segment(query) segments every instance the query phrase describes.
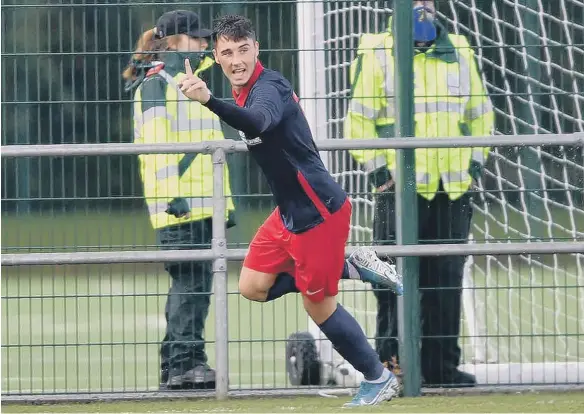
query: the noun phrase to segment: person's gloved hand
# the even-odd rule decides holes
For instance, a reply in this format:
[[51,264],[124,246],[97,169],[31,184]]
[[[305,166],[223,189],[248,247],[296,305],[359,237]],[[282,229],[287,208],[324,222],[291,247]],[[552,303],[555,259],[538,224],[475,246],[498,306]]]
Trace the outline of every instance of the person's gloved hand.
[[177,218],[181,218],[188,215],[190,212],[190,207],[186,199],[178,197],[180,198],[175,198],[169,202],[166,211],[167,214],[173,215]]
[[478,162],[474,160],[471,160],[468,172],[472,179],[473,179],[474,185],[478,185],[479,180],[482,176],[483,172],[483,166]]

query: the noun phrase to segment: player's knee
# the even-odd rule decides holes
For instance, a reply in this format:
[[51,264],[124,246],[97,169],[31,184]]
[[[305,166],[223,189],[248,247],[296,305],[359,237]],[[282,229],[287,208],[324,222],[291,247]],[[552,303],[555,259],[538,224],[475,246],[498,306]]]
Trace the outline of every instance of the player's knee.
[[332,296],[311,297],[308,295],[303,295],[303,304],[306,311],[316,324],[320,324],[327,320],[335,311],[337,307],[336,297]]
[[261,274],[260,272],[256,272],[250,269],[243,268],[240,275],[239,284],[239,290],[241,295],[250,300],[255,301],[265,301],[269,287],[263,286]]
[[268,292],[263,292],[259,290],[252,284],[240,280],[239,284],[239,288],[240,294],[249,300],[256,301],[265,301]]

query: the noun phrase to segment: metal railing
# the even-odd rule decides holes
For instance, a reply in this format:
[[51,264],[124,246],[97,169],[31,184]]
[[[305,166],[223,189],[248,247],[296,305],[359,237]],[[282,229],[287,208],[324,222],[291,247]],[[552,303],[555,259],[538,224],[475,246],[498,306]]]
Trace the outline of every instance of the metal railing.
[[[21,145],[1,146],[1,158],[92,155],[96,156],[130,154],[199,153],[212,154],[214,179],[212,244],[210,249],[192,250],[91,252],[36,253],[2,254],[1,266],[115,263],[144,263],[182,261],[213,261],[214,287],[216,314],[215,326],[216,386],[216,398],[226,399],[229,393],[228,378],[228,322],[227,301],[228,297],[227,272],[227,261],[244,259],[246,249],[230,249],[227,245],[225,223],[226,202],[223,191],[226,153],[247,151],[247,147],[241,142],[224,140],[211,142],[184,144],[73,144],[51,145]],[[584,132],[575,134],[466,137],[437,138],[433,139],[409,138],[374,140],[325,140],[317,141],[318,150],[379,149],[445,148],[449,147],[561,145],[584,146]],[[456,245],[445,244],[375,247],[378,254],[396,257],[421,256],[572,253],[584,253],[584,243],[579,241],[565,242],[528,242]],[[404,295],[411,298],[417,297],[418,291],[406,291]],[[353,249],[347,248],[347,255]]]

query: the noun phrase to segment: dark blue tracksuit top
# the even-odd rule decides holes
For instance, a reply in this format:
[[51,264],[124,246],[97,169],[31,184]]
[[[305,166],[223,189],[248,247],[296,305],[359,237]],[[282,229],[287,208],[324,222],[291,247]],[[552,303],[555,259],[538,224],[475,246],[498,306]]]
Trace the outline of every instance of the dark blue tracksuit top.
[[212,97],[205,105],[225,122],[241,132],[242,139],[246,142],[249,150],[258,163],[266,177],[286,228],[293,233],[301,233],[321,223],[324,219],[316,205],[324,206],[331,214],[339,210],[347,199],[347,195],[340,185],[334,180],[324,166],[315,145],[309,126],[290,83],[277,71],[266,69],[258,62],[248,85],[240,91],[239,95],[234,94],[237,105]]

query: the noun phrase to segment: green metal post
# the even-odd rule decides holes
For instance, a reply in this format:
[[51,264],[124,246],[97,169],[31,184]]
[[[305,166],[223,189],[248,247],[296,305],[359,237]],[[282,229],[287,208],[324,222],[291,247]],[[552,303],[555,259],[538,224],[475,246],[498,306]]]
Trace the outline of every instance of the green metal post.
[[[541,76],[541,67],[539,63],[541,51],[540,24],[537,13],[538,7],[538,0],[526,0],[525,7],[522,13],[522,19],[525,30],[524,35],[525,49],[527,61],[525,69],[530,88],[531,96],[526,98],[532,101],[531,105],[522,104],[520,116],[529,126],[520,125],[520,133],[527,134],[537,134],[542,121],[540,107],[542,90],[539,85],[543,80]],[[522,172],[526,206],[532,239],[545,239],[545,227],[536,220],[545,218],[545,208],[543,202],[538,196],[543,196],[543,190],[540,178],[541,162],[533,147],[524,147],[519,150],[522,163],[528,170]]]
[[[398,300],[399,316],[398,324],[400,363],[404,373],[404,396],[419,396],[421,389],[420,345],[420,323],[418,277],[418,257],[398,257],[398,268],[404,279],[404,296]],[[413,59],[414,55],[412,34],[413,30],[412,7],[412,0],[396,0],[394,11],[394,38],[396,109],[396,130],[399,137],[414,137],[414,88]],[[414,148],[397,150],[397,171],[395,179],[396,197],[396,239],[398,245],[413,245],[418,243],[417,200]]]

